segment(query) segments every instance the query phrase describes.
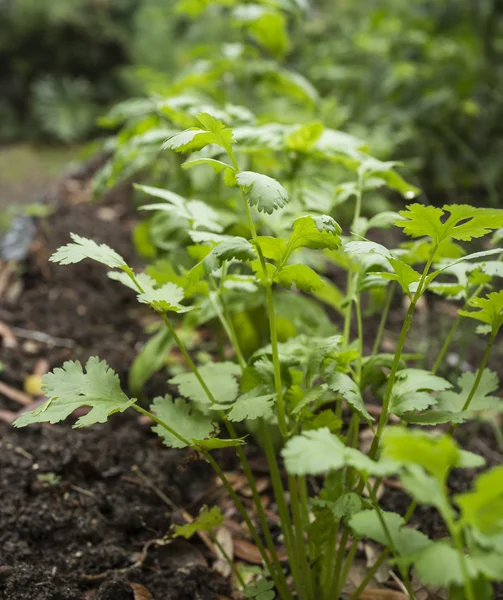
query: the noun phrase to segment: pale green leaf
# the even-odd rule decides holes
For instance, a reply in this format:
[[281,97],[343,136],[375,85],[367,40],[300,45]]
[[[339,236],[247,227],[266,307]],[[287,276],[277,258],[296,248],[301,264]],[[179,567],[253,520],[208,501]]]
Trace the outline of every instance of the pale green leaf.
[[289,254],[300,248],[304,247],[312,249],[323,249],[336,250],[341,244],[340,236],[341,231],[340,227],[333,218],[327,215],[322,215],[318,216],[305,216],[297,218],[294,222],[293,228],[293,232],[288,241],[287,250]]
[[399,555],[411,554],[422,549],[431,544],[431,540],[421,532],[411,528],[406,527],[403,517],[396,513],[392,512],[381,511],[381,519],[377,510],[365,510],[354,515],[350,520],[349,525],[356,534],[361,537],[367,537],[387,547],[392,542],[394,547]]
[[316,272],[306,265],[300,264],[295,264],[291,265],[288,265],[280,269],[276,274],[274,280],[287,288],[291,288],[294,283],[299,290],[307,292],[322,288],[324,286],[324,282]]
[[286,242],[281,238],[274,237],[270,236],[257,236],[253,241],[254,244],[260,248],[264,257],[275,261],[276,262],[280,262],[282,258],[286,246]]
[[294,130],[287,134],[285,139],[287,148],[292,151],[299,152],[308,152],[313,148],[323,132],[324,128],[323,124],[319,122],[315,122],[297,126]]
[[73,242],[61,247],[50,257],[50,261],[64,265],[78,263],[85,259],[91,259],[112,268],[127,269],[128,266],[125,260],[115,251],[105,244],[98,244],[92,240],[85,238],[71,232],[70,236]]
[[468,302],[471,307],[481,309],[476,311],[462,310],[458,311],[460,315],[480,321],[491,326],[493,332],[497,332],[503,323],[503,291],[489,293],[485,298],[474,297]]
[[184,297],[183,289],[175,284],[169,282],[158,288],[153,288],[147,289],[142,293],[137,295],[139,302],[147,304],[156,311],[160,313],[171,312],[183,313],[192,310],[192,307],[183,306],[179,303]]
[[122,412],[134,404],[136,400],[128,398],[121,389],[119,378],[104,361],[100,362],[99,357],[92,357],[87,361],[85,373],[80,362],[67,361],[62,368],[57,368],[43,377],[43,391],[49,400],[32,411],[23,413],[13,424],[17,427],[22,427],[32,423],[39,423],[44,422],[57,423],[67,418],[77,409],[83,407],[90,407],[91,411],[78,419],[73,427],[82,427],[106,422],[109,416],[117,412]]
[[174,530],[173,537],[183,537],[187,539],[191,538],[195,534],[200,531],[210,531],[219,526],[222,525],[224,517],[222,513],[218,507],[214,507],[210,510],[205,506],[204,506],[196,519],[189,523],[179,526],[175,526]]
[[251,207],[256,206],[259,211],[271,214],[277,209],[285,206],[289,202],[288,194],[284,187],[276,180],[265,175],[250,171],[242,171],[236,175],[237,184],[247,189],[247,200]]
[[427,371],[419,369],[403,369],[397,373],[396,380],[392,390],[391,401],[391,411],[396,414],[400,415],[411,410],[422,410],[437,402],[436,398],[428,392],[435,391],[443,391],[452,387],[451,383],[444,379],[434,375]]
[[462,520],[464,524],[472,526],[479,530],[484,534],[495,534],[503,531],[503,466],[499,466],[477,476],[475,483],[475,490],[455,496],[455,501],[461,507]]
[[[189,442],[193,442],[194,438],[198,440],[210,437],[215,431],[215,426],[210,417],[202,414],[181,398],[173,400],[171,396],[167,395],[163,397],[157,397],[154,399],[150,409],[158,418],[164,422],[183,438]],[[188,446],[183,441],[174,435],[161,425],[156,425],[151,428],[163,439],[164,444],[173,448],[183,448]]]
[[364,420],[369,423],[375,419],[368,413],[365,407],[359,387],[353,379],[346,374],[340,372],[336,372],[331,375],[327,381],[328,387],[333,391],[341,394],[342,396]]
[[[223,362],[219,363],[212,363],[206,364],[198,368],[200,374],[218,404],[228,404],[232,402],[237,398],[239,388],[236,377],[242,373],[239,365],[229,362]],[[203,388],[193,372],[180,374],[170,380],[171,384],[178,385],[180,394],[200,404],[208,404],[211,402]]]
[[269,394],[257,396],[252,389],[252,391],[242,395],[237,398],[228,414],[229,421],[240,422],[246,420],[254,420],[260,418],[268,419],[272,416],[275,397],[275,394]]
[[367,474],[382,476],[392,473],[395,469],[394,464],[383,461],[377,463],[356,449],[346,447],[337,436],[331,433],[327,427],[315,430],[307,431],[288,440],[282,452],[287,470],[290,474],[299,475],[318,475],[333,470],[337,470],[347,466],[353,466],[357,471]]

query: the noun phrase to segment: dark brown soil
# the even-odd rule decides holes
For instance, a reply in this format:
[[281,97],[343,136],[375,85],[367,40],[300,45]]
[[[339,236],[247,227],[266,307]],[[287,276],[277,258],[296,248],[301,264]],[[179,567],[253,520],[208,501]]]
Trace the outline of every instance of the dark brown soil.
[[[105,425],[83,430],[71,430],[69,426],[33,426],[19,431],[0,423],[0,600],[134,600],[131,582],[144,585],[154,600],[209,600],[226,597],[228,583],[211,571],[203,545],[179,541],[161,545],[152,542],[168,534],[174,518],[180,520],[139,475],[131,470],[134,465],[177,506],[198,512],[197,500],[213,482],[205,465],[197,461],[184,465],[184,453],[164,448],[147,426],[128,416],[118,416]],[[138,306],[127,289],[108,279],[105,268],[90,262],[61,268],[46,261],[53,251],[68,240],[70,231],[105,242],[133,261],[131,235],[134,222],[131,200],[122,192],[98,204],[75,200],[75,195],[64,196],[55,214],[39,224],[39,235],[25,264],[18,265],[0,304],[0,320],[16,332],[18,347],[0,347],[0,359],[4,366],[0,381],[21,391],[26,378],[42,360],[50,370],[69,359],[82,361],[95,354],[106,360],[123,379],[137,351],[134,345],[146,338],[140,321],[151,318],[147,309]],[[0,392],[0,409],[17,412],[21,406]],[[34,331],[50,336],[45,342],[31,336]],[[140,560],[141,566],[130,568]]]

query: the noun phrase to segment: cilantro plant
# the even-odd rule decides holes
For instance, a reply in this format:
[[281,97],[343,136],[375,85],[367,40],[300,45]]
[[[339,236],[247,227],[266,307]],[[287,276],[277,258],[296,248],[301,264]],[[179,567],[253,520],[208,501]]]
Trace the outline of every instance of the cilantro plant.
[[[139,190],[157,200],[144,208],[176,215],[192,242],[186,249],[192,266],[175,263],[163,271],[135,272],[115,250],[76,235],[50,259],[66,266],[89,258],[110,268],[109,276],[132,289],[138,300],[157,313],[170,341],[179,348],[188,368],[168,381],[179,393],[156,398],[146,404],[122,391],[117,375],[96,357],[86,363],[68,362],[44,377],[46,403],[20,417],[14,425],[62,421],[80,406],[91,410],[75,422],[76,428],[104,422],[114,413],[132,409],[152,419],[154,430],[170,448],[191,448],[210,464],[231,496],[263,559],[263,577],[243,590],[246,597],[265,599],[331,600],[339,598],[357,551],[359,539],[367,537],[383,545],[382,554],[351,598],[356,599],[385,559],[396,569],[411,599],[411,568],[424,583],[447,588],[451,599],[492,599],[491,581],[503,580],[503,470],[499,467],[479,473],[471,491],[451,497],[446,483],[452,469],[482,467],[483,459],[460,448],[450,434],[456,426],[482,413],[502,411],[503,402],[492,394],[498,386],[496,375],[487,369],[489,355],[503,321],[503,291],[490,291],[493,281],[501,275],[500,247],[469,253],[464,246],[503,227],[503,211],[458,205],[436,208],[415,203],[398,212],[362,218],[363,196],[368,190],[385,184],[411,192],[390,163],[382,163],[356,149],[343,159],[355,178],[344,185],[354,205],[351,229],[346,235],[331,215],[322,213],[271,176],[249,169],[247,146],[232,129],[209,113],[200,113],[197,125],[168,137],[163,149],[185,155],[184,169],[210,168],[229,190],[222,201],[233,208],[232,218],[222,222],[208,203],[187,199],[163,188],[139,185]],[[476,374],[463,374],[455,386],[437,374],[440,364],[437,359],[432,371],[411,367],[404,348],[419,300],[428,290],[463,303],[458,317],[481,322],[477,332],[489,338]],[[338,265],[346,270],[346,292],[336,301],[341,322],[307,333],[292,328],[279,334],[285,297],[297,299],[296,310],[302,310],[304,295],[330,305],[329,297],[318,292],[330,289],[326,265]],[[281,563],[244,447],[253,434],[267,457],[288,563]],[[180,323],[196,328],[204,311],[212,313],[233,352],[227,359],[198,363],[184,343]],[[246,350],[236,327],[236,311],[261,297],[267,320],[267,344]],[[213,455],[215,448],[234,448],[252,492],[256,518],[249,514]],[[417,503],[432,505],[443,516],[449,537],[436,541],[407,525]],[[393,353],[380,353],[381,337],[393,295],[401,292],[409,306]],[[376,495],[381,478],[396,476],[413,501],[404,515],[383,511]],[[363,307],[372,294],[387,287],[381,325],[372,349],[366,348]],[[391,249],[364,237],[369,229],[394,225],[412,240]],[[222,521],[215,507],[173,534],[188,537],[198,530],[209,532]],[[371,429],[374,438],[368,453],[358,449],[360,427]],[[303,152],[317,152],[324,129],[318,128],[317,138],[311,130]],[[371,396],[381,409],[376,420],[365,401]],[[428,425],[449,424],[448,433],[429,432]],[[341,155],[324,149],[324,162]],[[392,415],[401,419],[401,426],[390,426]],[[233,567],[238,581],[244,584],[241,574]],[[280,456],[288,473],[283,478]],[[441,358],[453,337],[449,334]]]

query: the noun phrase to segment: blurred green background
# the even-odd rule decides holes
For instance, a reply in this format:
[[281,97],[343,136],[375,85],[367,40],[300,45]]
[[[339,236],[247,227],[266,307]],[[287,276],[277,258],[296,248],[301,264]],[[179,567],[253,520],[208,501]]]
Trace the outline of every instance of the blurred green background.
[[[28,141],[72,145],[103,136],[96,122],[118,100],[171,90],[190,64],[190,81],[184,80],[183,89],[204,88],[209,79],[198,76],[196,64],[204,74],[206,61],[233,54],[244,36],[267,41],[266,50],[283,65],[303,75],[318,91],[319,99],[309,112],[331,126],[366,139],[370,150],[381,159],[399,158],[405,162],[432,202],[449,200],[497,205],[503,183],[503,2],[496,0],[279,0],[268,3],[195,0],[1,0],[0,6],[0,144]],[[305,109],[306,100],[284,106],[249,82],[227,87],[224,98],[219,85],[207,86],[206,93],[214,99],[244,103],[251,96],[278,119],[294,121]],[[244,35],[239,26],[229,27],[228,12],[232,7],[234,23],[248,19],[264,3],[290,9],[271,20],[256,19]],[[221,71],[219,82],[226,80]]]

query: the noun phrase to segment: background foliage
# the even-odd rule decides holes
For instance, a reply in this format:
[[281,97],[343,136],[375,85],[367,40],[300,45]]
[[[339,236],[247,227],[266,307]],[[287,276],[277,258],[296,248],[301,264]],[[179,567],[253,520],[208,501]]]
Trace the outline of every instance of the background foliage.
[[[313,82],[322,100],[313,110],[304,97],[293,103],[270,98],[268,89],[256,89],[254,76],[248,78],[248,86],[219,83],[210,93],[250,107],[249,91],[276,117],[298,122],[307,108],[323,120],[326,125],[349,132],[369,142],[371,152],[383,159],[400,155],[416,172],[421,186],[435,202],[437,192],[450,192],[458,201],[460,192],[496,204],[501,185],[503,116],[502,61],[503,48],[502,5],[494,0],[435,2],[431,0],[375,0],[363,3],[343,0],[284,0],[274,3],[287,13],[278,14],[272,31],[271,19],[246,31],[246,39],[263,47],[264,37],[270,41],[263,59],[275,58]],[[259,5],[251,2],[190,0],[179,3],[162,0],[11,0],[0,5],[0,141],[46,136],[66,143],[96,135],[95,119],[118,99],[147,92],[163,92],[198,58],[202,74],[207,60],[229,57],[243,39],[242,25]],[[224,13],[234,11],[233,28]],[[204,18],[195,18],[204,10]]]

